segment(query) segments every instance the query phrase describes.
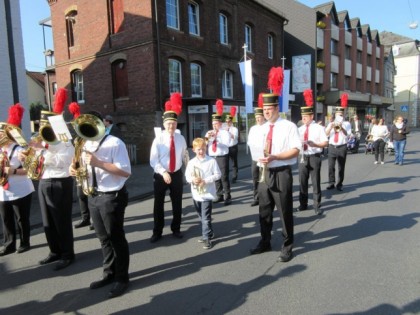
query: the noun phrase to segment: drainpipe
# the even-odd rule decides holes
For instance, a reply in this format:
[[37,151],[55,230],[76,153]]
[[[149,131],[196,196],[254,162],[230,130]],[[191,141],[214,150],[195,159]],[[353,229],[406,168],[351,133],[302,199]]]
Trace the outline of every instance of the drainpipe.
[[158,13],[157,0],[154,0],[155,13],[156,33],[157,54],[158,77],[158,104],[156,104],[156,111],[162,111],[162,88],[161,67],[161,62],[160,41],[160,33],[158,17]]
[[11,73],[11,78],[13,97],[13,102],[18,104],[19,100],[19,92],[17,78],[16,68],[15,51],[14,47],[13,28],[11,14],[10,0],[4,0],[5,7],[5,11],[7,34],[8,45],[9,53],[9,61]]

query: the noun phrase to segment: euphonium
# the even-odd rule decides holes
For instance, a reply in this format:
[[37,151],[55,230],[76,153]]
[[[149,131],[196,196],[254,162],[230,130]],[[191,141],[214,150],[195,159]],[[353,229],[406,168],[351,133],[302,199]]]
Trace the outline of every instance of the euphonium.
[[105,127],[102,121],[98,117],[89,114],[81,115],[72,122],[74,129],[78,136],[75,140],[74,144],[75,148],[74,168],[76,169],[76,179],[77,185],[81,187],[85,195],[90,195],[94,192],[95,188],[93,187],[89,177],[89,173],[86,165],[82,156],[83,150],[84,145],[87,140],[95,141],[100,139],[104,136],[105,132]]

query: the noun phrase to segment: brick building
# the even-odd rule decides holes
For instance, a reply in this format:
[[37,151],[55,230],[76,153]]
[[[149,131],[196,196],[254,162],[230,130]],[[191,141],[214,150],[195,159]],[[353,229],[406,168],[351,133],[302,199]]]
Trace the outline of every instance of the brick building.
[[99,1],[77,0],[49,0],[54,41],[55,77],[49,84],[65,87],[72,93],[69,101],[78,101],[83,112],[97,110],[104,114],[111,114],[122,130],[128,143],[136,145],[138,161],[143,162],[148,160],[150,146],[154,136],[153,127],[161,125],[162,108],[172,92],[181,92],[184,100],[183,113],[179,119],[179,128],[190,144],[194,137],[203,135],[211,126],[211,116],[216,99],[223,99],[226,109],[230,105],[239,106],[238,123],[244,136],[244,93],[238,63],[244,56],[243,44],[247,42],[247,56],[253,60],[254,97],[255,101],[259,92],[266,90],[268,72],[271,67],[281,65],[284,17],[255,1],[250,0],[208,1],[171,0],[161,1],[115,0]]

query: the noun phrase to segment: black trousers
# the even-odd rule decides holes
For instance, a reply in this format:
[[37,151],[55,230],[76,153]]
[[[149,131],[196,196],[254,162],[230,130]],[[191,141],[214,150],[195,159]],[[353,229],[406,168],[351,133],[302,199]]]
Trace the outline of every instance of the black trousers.
[[253,181],[253,197],[254,201],[258,201],[259,200],[258,195],[258,190],[260,174],[260,167],[258,166],[256,161],[252,161],[251,168],[252,177]]
[[232,160],[232,179],[237,179],[238,171],[238,146],[236,143],[236,145],[229,147],[229,151],[228,155],[230,160]]
[[225,155],[223,156],[216,156],[215,158],[221,172],[221,179],[216,181],[215,183],[217,196],[219,197],[224,195],[226,200],[231,198],[231,194],[229,177],[229,155]]
[[157,173],[154,174],[154,226],[153,233],[157,235],[161,235],[163,228],[165,224],[164,217],[164,202],[167,189],[169,189],[172,206],[173,217],[171,227],[172,232],[179,232],[180,230],[182,211],[183,180],[183,174],[181,169],[171,174],[170,173],[172,181],[169,185],[164,182],[163,176]]
[[124,221],[125,209],[128,203],[128,193],[125,186],[119,191],[111,193],[88,196],[88,203],[94,228],[101,245],[103,256],[103,276],[105,277],[113,275],[118,282],[128,282],[129,278],[128,274],[129,264],[129,247],[125,235],[124,226]]
[[318,209],[321,202],[321,180],[320,176],[322,160],[320,154],[305,156],[303,163],[299,163],[299,179],[300,185],[299,202],[302,207],[306,207],[308,204],[308,196],[309,176],[311,179],[313,190],[313,205],[315,209]]
[[84,221],[90,221],[90,214],[88,204],[88,196],[83,193],[83,190],[81,186],[76,186],[77,190],[78,201],[81,215],[81,219]]
[[374,142],[374,147],[375,161],[378,161],[378,157],[380,156],[380,161],[384,161],[385,142],[383,139],[379,139]]
[[[336,183],[336,186],[342,186],[344,178],[347,153],[347,145],[345,144],[337,147],[330,144],[328,148],[328,155],[329,177],[329,183],[332,184]],[[336,182],[335,173],[335,166],[337,162],[338,168],[338,179]]]
[[61,256],[62,259],[74,259],[74,244],[72,222],[73,177],[68,177],[66,178],[62,178],[40,179],[38,190],[38,195],[46,238],[51,254],[55,254]]
[[0,202],[0,213],[2,220],[4,241],[3,245],[6,251],[14,251],[16,248],[16,221],[19,229],[20,241],[21,246],[30,246],[30,212],[32,196],[32,192],[26,196],[15,200],[10,201],[6,201]]
[[282,226],[283,244],[282,251],[289,252],[292,250],[294,238],[293,213],[293,194],[292,196],[293,180],[292,172],[290,166],[276,168],[275,170],[269,170],[266,175],[267,177],[265,182],[259,183],[258,194],[259,192],[259,215],[261,238],[262,236],[261,243],[269,244],[271,240],[271,234],[273,223],[273,212],[275,206],[279,210]]

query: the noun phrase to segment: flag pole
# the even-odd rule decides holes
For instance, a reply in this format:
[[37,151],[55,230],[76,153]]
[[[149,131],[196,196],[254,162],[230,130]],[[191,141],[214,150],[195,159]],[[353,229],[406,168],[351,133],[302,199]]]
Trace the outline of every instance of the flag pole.
[[[248,149],[247,140],[248,142],[248,113],[246,110],[246,137],[245,135],[246,143],[246,152],[247,156],[249,154]],[[246,69],[247,54],[246,52],[247,48],[247,44],[245,43],[242,48],[244,49],[244,68]],[[245,86],[244,93],[245,107],[246,109],[246,88]]]

